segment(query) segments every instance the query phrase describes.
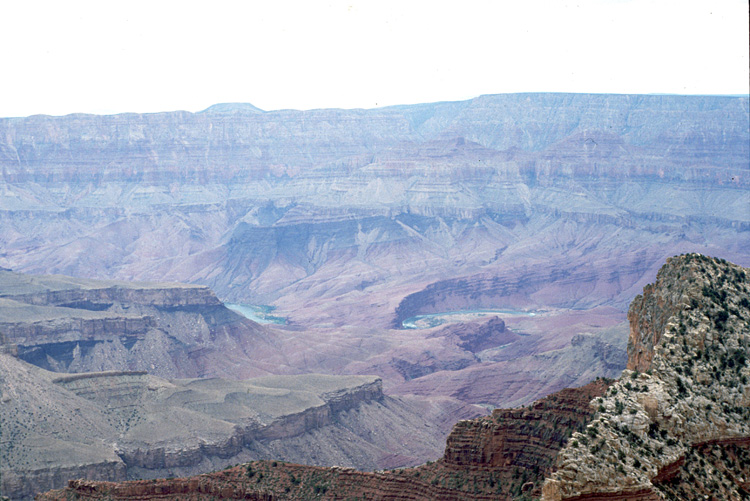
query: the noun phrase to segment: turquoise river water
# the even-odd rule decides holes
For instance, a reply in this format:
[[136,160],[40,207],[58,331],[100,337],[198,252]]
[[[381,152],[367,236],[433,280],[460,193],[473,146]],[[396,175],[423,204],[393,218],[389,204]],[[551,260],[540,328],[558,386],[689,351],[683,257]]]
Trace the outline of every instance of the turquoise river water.
[[272,306],[262,305],[238,304],[230,303],[225,303],[226,307],[244,316],[249,319],[261,324],[286,324],[286,319],[272,314],[275,307]]
[[445,323],[472,321],[487,316],[534,316],[541,312],[520,310],[498,309],[483,309],[479,310],[472,310],[454,311],[438,313],[419,315],[408,318],[402,322],[403,329],[425,329],[441,325]]

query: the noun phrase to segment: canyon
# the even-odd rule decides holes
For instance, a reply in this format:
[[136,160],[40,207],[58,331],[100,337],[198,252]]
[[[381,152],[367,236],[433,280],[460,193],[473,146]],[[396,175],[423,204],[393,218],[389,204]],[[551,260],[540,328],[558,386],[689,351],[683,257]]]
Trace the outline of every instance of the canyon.
[[552,306],[581,309],[604,305],[624,309],[667,257],[687,250],[719,255],[746,265],[750,213],[748,195],[748,99],[743,97],[562,94],[484,95],[473,100],[362,110],[261,111],[249,106],[222,105],[197,113],[43,116],[0,119],[0,266],[27,273],[57,273],[88,278],[185,282],[209,285],[223,301],[273,306],[293,324],[324,328],[360,325],[388,328],[409,316],[449,309]]
[[750,270],[696,253],[669,258],[654,282],[635,298],[629,310],[631,329],[628,343],[629,363],[618,380],[600,379],[578,388],[562,390],[523,408],[493,410],[492,415],[459,422],[448,437],[443,458],[418,467],[368,473],[345,468],[325,468],[267,461],[253,462],[208,475],[151,482],[96,482],[73,479],[65,489],[41,495],[41,500],[77,499],[204,499],[212,495],[230,499],[410,499],[482,500],[539,499],[545,501],[699,499],[746,499],[750,485],[750,394],[748,349],[750,345]]
[[[60,275],[27,275],[0,269],[0,492],[14,499],[29,499],[42,490],[63,486],[71,478],[118,480],[194,474],[253,459],[270,457],[328,465],[337,464],[367,470],[418,464],[440,453],[440,445],[456,417],[471,417],[484,413],[482,408],[449,398],[424,398],[384,394],[382,379],[369,375],[329,375],[312,373],[286,363],[284,352],[300,333],[274,330],[256,323],[226,308],[206,286],[171,283],[122,282],[72,278]],[[488,343],[496,331],[505,332],[503,321],[495,319],[486,331],[454,334],[453,342]]]
[[[37,116],[0,119],[0,266],[27,274],[61,274],[88,279],[192,283],[210,287],[222,302],[275,307],[274,314],[286,319],[284,357],[272,357],[291,371],[379,375],[386,387],[412,391],[405,380],[423,371],[420,394],[465,396],[467,403],[511,406],[529,402],[566,386],[586,384],[593,376],[613,377],[611,354],[624,347],[627,331],[626,307],[668,257],[688,251],[720,256],[750,266],[750,133],[747,128],[750,106],[746,97],[526,93],[482,96],[467,101],[418,104],[375,109],[261,110],[246,104],[221,104],[197,113],[180,111],[148,114]],[[503,351],[469,355],[415,333],[403,334],[400,322],[415,315],[474,309],[547,311],[536,318],[503,318],[510,330],[531,336],[503,349],[525,363],[511,368]],[[503,372],[516,376],[515,391],[471,396],[461,381],[488,380]],[[595,359],[576,362],[556,350],[583,351],[570,344],[580,333],[597,349]],[[560,361],[554,382],[524,384],[541,366],[543,356]],[[446,354],[449,362],[435,365],[436,354]],[[423,359],[430,368],[413,369]]]
[[115,370],[145,371],[162,377],[183,378],[222,376],[247,377],[260,375],[299,372],[279,362],[272,363],[273,371],[269,371],[254,354],[265,351],[269,360],[280,357],[271,334],[262,326],[228,310],[208,287],[182,284],[117,282],[82,279],[62,276],[33,276],[0,269],[0,340],[2,344],[12,346],[19,358],[46,369],[59,372],[85,372]]
[[[227,389],[249,378],[318,375],[379,380],[380,395],[335,416],[358,445],[336,442],[333,428],[286,438],[285,444],[239,453],[234,463],[260,458],[367,469],[410,467],[436,458],[455,421],[485,415],[490,409],[524,406],[566,388],[620,376],[629,358],[647,365],[651,346],[644,342],[640,354],[628,352],[628,306],[670,256],[687,252],[718,255],[743,266],[750,266],[750,106],[747,97],[531,93],[481,96],[467,101],[398,106],[368,110],[263,111],[247,104],[223,104],[195,113],[181,111],[147,114],[41,116],[0,119],[0,351],[10,364],[27,363],[29,378],[49,380],[72,374],[106,374],[93,380],[156,378],[178,386],[186,379],[219,378]],[[370,442],[368,432],[382,425],[375,408],[396,422],[425,421],[425,447],[404,448],[401,439]],[[99,464],[110,480],[199,472],[127,465],[109,450],[77,464]],[[468,320],[459,313],[446,323],[422,329],[403,329],[403,321],[416,315],[493,310],[507,312]],[[260,325],[223,306],[227,303],[270,309],[285,323]],[[225,467],[234,456],[204,460],[203,470]],[[66,389],[58,382],[43,385],[57,394]],[[327,445],[316,450],[314,435]]]
[[[204,472],[258,458],[281,458],[291,461],[355,467],[364,470],[418,464],[426,457],[437,457],[445,433],[430,419],[435,407],[410,399],[383,395],[381,379],[373,376],[339,376],[317,375],[268,376],[235,381],[217,378],[168,380],[142,372],[104,372],[61,375],[43,370],[7,354],[0,354],[0,410],[2,446],[0,453],[0,489],[10,499],[32,499],[38,492],[66,485],[70,478],[118,480],[182,476]],[[452,406],[456,416],[477,414],[458,406]]]

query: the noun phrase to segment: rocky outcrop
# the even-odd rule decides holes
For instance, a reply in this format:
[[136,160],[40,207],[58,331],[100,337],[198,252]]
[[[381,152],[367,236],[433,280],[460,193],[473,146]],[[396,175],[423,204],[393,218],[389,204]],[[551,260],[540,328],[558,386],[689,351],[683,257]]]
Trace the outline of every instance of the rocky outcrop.
[[[416,315],[468,309],[492,308],[497,306],[527,308],[540,304],[558,308],[590,308],[607,300],[600,295],[594,299],[589,294],[590,290],[610,291],[610,300],[629,287],[649,269],[650,263],[646,260],[632,260],[632,262],[588,264],[578,266],[562,263],[558,266],[531,267],[511,270],[502,270],[502,274],[487,273],[454,279],[441,280],[430,284],[426,287],[403,298],[396,308],[393,326],[400,327],[404,320]],[[604,272],[605,266],[618,266],[616,272]]]
[[[654,284],[645,288],[642,296],[635,299],[629,313],[631,332],[628,348],[630,368],[603,398],[591,401],[598,413],[584,433],[575,434],[556,460],[558,469],[545,483],[542,500],[592,499],[621,493],[643,492],[642,496],[661,497],[662,486],[684,469],[685,460],[705,443],[745,444],[750,435],[749,348],[750,308],[747,270],[720,259],[709,258],[698,254],[689,254],[669,259],[660,271]],[[739,498],[743,483],[730,479],[716,469],[703,471],[701,484],[721,483],[730,498]]]
[[23,347],[36,347],[68,341],[103,341],[124,338],[142,338],[151,329],[156,327],[156,323],[153,317],[147,316],[136,317],[116,316],[108,316],[100,318],[60,318],[43,321],[23,322],[1,322],[0,326],[10,343],[19,345]]
[[540,472],[549,471],[556,454],[574,431],[581,431],[594,415],[594,411],[587,406],[593,397],[603,396],[611,381],[599,380],[578,389],[565,389],[535,402],[527,408],[511,409],[495,409],[490,418],[460,421],[454,428],[447,440],[444,458],[445,464],[454,467],[513,467]]
[[[598,377],[617,377],[625,367],[626,361],[623,343],[601,336],[577,334],[573,336],[568,344],[559,349],[535,353],[541,341],[535,336],[516,335],[515,341],[508,345],[488,350],[477,355],[482,361],[459,370],[443,367],[437,371],[390,386],[390,392],[401,394],[412,394],[424,397],[447,395],[465,402],[507,407],[527,405],[544,396],[570,386],[581,386]],[[440,366],[436,364],[424,364],[428,367]]]
[[[259,458],[277,457],[326,465],[341,464],[366,469],[417,464],[438,454],[445,434],[422,415],[426,411],[437,412],[428,406],[383,395],[381,379],[371,376],[332,376],[309,374],[298,376],[274,376],[238,381],[216,379],[165,380],[143,372],[121,371],[62,375],[48,372],[7,355],[0,355],[0,435],[4,447],[0,451],[0,492],[14,499],[29,499],[40,490],[63,487],[69,479],[118,480],[189,475]],[[477,415],[478,411],[454,406],[455,415]]]
[[[159,286],[158,284],[145,284],[129,283],[125,286],[111,286],[102,280],[100,288],[95,288],[90,285],[91,281],[86,281],[79,285],[74,283],[70,284],[70,288],[59,290],[44,289],[36,292],[23,294],[14,294],[12,287],[5,291],[0,296],[33,305],[55,306],[69,308],[99,311],[109,309],[114,303],[154,307],[167,310],[178,309],[193,309],[218,306],[222,304],[209,288],[184,284],[174,284],[170,287]],[[55,287],[55,283],[50,283],[48,287]]]
[[518,335],[507,330],[505,323],[500,317],[492,317],[486,322],[479,323],[475,322],[461,323],[447,326],[439,331],[429,335],[428,337],[444,337],[455,338],[457,344],[460,348],[473,353],[477,353],[492,348],[512,343],[518,339]]
[[203,440],[193,443],[176,440],[168,446],[142,448],[128,444],[126,439],[120,443],[118,454],[129,468],[137,468],[141,470],[159,470],[180,468],[186,472],[200,466],[206,457],[230,458],[236,456],[256,442],[267,442],[293,438],[303,434],[312,433],[319,429],[333,424],[338,414],[354,409],[361,405],[383,399],[382,380],[374,379],[355,386],[340,389],[321,395],[322,402],[298,412],[280,415],[268,422],[256,421],[249,424],[238,423],[225,436],[209,441]]
[[660,343],[668,322],[681,310],[690,307],[690,298],[685,293],[685,288],[659,287],[659,280],[674,280],[675,277],[664,277],[668,269],[662,268],[661,276],[657,276],[657,283],[644,286],[643,294],[636,297],[631,304],[628,314],[631,332],[628,345],[628,369],[641,372],[645,372],[651,368],[653,357],[655,353],[654,347]]
[[10,469],[2,468],[2,494],[13,500],[19,500],[32,499],[38,493],[57,488],[66,484],[72,478],[85,477],[93,480],[106,481],[123,481],[127,479],[125,464],[120,461],[109,461],[100,463],[86,463],[74,466],[41,468],[17,471]]
[[[241,485],[236,486],[228,476],[218,479],[207,476],[191,479],[167,479],[131,482],[123,485],[118,484],[83,480],[71,480],[68,484],[68,488],[75,491],[78,499],[100,499],[104,498],[117,499],[148,499],[153,498],[195,500],[203,500],[210,496],[222,499],[240,499],[254,501],[277,501],[279,497],[269,493],[243,489]],[[47,500],[58,499],[55,493],[48,493],[37,496],[38,500]]]
[[[404,300],[400,318],[446,304],[500,307],[519,303],[584,306],[608,303],[624,308],[666,257],[690,249],[713,249],[743,263],[749,258],[737,238],[750,227],[747,194],[747,97],[554,94],[510,94],[481,97],[467,101],[363,110],[257,111],[251,106],[230,105],[202,113],[166,113],[0,119],[0,170],[5,189],[0,194],[0,265],[26,272],[137,280],[173,280],[207,284],[224,299],[240,303],[273,304],[299,324],[392,326],[394,309]],[[412,304],[406,298],[442,281],[445,288]],[[543,276],[557,285],[534,284],[534,276]],[[457,287],[460,281],[487,283]]]

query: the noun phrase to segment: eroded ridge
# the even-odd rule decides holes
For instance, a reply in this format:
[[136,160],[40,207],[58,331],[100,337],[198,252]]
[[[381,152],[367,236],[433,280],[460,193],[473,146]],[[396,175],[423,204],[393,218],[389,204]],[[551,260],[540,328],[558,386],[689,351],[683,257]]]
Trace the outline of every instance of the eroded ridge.
[[[598,413],[583,433],[575,434],[556,460],[558,470],[545,482],[542,499],[551,501],[575,499],[602,499],[605,494],[629,493],[631,499],[681,499],[670,486],[675,477],[695,478],[693,470],[682,466],[707,444],[730,444],[744,450],[750,433],[750,396],[748,356],[750,321],[749,285],[747,270],[722,260],[694,254],[670,258],[658,274],[655,283],[644,288],[644,293],[633,301],[628,315],[631,326],[628,369],[604,396],[591,401]],[[747,498],[746,485],[748,463],[735,470],[705,468],[701,475],[703,484],[724,486],[727,500]]]

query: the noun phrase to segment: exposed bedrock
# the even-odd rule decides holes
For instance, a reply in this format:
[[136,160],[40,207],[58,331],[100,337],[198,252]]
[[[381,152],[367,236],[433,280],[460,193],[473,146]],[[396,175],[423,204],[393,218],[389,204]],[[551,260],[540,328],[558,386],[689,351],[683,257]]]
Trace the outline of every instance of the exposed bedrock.
[[[118,480],[195,474],[254,459],[272,457],[328,465],[339,464],[366,469],[412,465],[438,455],[445,434],[421,414],[440,411],[423,403],[383,395],[381,379],[371,376],[333,376],[309,374],[301,376],[272,376],[239,381],[216,379],[167,380],[144,373],[124,371],[61,375],[45,371],[8,355],[0,355],[0,433],[4,446],[0,453],[0,491],[14,499],[28,499],[41,490],[63,487],[70,478]],[[477,415],[478,410],[453,406],[455,416]]]
[[[598,380],[580,388],[559,391],[525,408],[493,410],[493,415],[457,423],[447,441],[444,456],[436,462],[392,472],[363,473],[340,468],[326,469],[297,465],[256,462],[199,478],[213,485],[233,486],[235,495],[262,493],[288,499],[306,499],[314,495],[325,499],[362,498],[417,500],[428,499],[517,499],[540,498],[545,501],[654,501],[664,499],[746,499],[750,466],[749,332],[750,312],[748,270],[719,259],[689,254],[669,259],[652,286],[646,287],[631,309],[631,345],[641,344],[645,371],[625,370],[619,380]],[[67,490],[49,494],[45,499],[64,499],[79,488],[72,485]],[[128,489],[141,484],[111,485],[123,495],[117,499],[131,499]],[[660,307],[673,312],[663,321]],[[645,311],[652,319],[634,318]]]
[[0,328],[4,333],[8,342],[25,346],[35,346],[68,342],[104,341],[125,338],[142,338],[151,329],[156,327],[156,321],[152,316],[138,317],[127,317],[109,316],[102,318],[60,318],[29,323],[21,322],[0,322]]
[[[668,259],[657,275],[656,281],[635,298],[629,311],[631,330],[628,346],[628,368],[605,396],[592,402],[598,409],[597,417],[584,434],[572,436],[579,446],[563,448],[557,459],[558,470],[545,481],[542,500],[553,501],[576,499],[606,499],[606,495],[640,492],[641,499],[657,499],[667,495],[682,497],[686,480],[693,484],[695,492],[718,493],[721,499],[739,499],[747,494],[744,490],[744,479],[748,469],[746,462],[726,459],[729,445],[745,451],[750,435],[750,406],[748,350],[750,346],[748,335],[750,312],[748,270],[726,261],[697,254],[687,254]],[[723,448],[721,467],[698,467],[695,453],[708,442]]]
[[[130,179],[154,182],[184,176],[204,182],[219,180],[233,182],[254,178],[294,176],[300,169],[319,164],[327,166],[319,175],[367,164],[378,151],[384,159],[410,157],[399,150],[438,158],[446,154],[446,147],[412,146],[411,141],[448,138],[478,145],[474,150],[539,152],[548,149],[568,150],[571,142],[581,149],[565,156],[557,154],[552,157],[573,163],[579,156],[589,160],[578,167],[596,174],[596,166],[630,148],[648,154],[668,143],[670,159],[687,159],[692,166],[710,157],[721,166],[744,160],[748,155],[746,119],[747,99],[715,96],[666,96],[528,93],[482,96],[468,101],[434,103],[366,110],[286,110],[260,113],[210,111],[197,113],[177,112],[146,114],[127,113],[110,116],[76,114],[63,117],[38,116],[0,119],[0,157],[5,181],[66,182],[97,182]],[[632,168],[635,172],[653,170],[648,162]],[[587,131],[601,131],[597,137],[586,136]],[[623,176],[624,168],[615,173]]]
[[342,389],[322,396],[323,403],[295,413],[281,416],[268,423],[257,422],[249,425],[237,424],[230,434],[215,441],[194,444],[175,442],[166,447],[150,447],[143,449],[123,444],[117,453],[129,468],[139,468],[143,470],[159,470],[179,467],[183,471],[191,471],[191,467],[197,467],[208,457],[229,458],[237,455],[247,447],[253,447],[253,442],[265,442],[292,438],[331,425],[338,414],[355,408],[360,405],[384,399],[382,382],[378,379],[354,387]]
[[[254,499],[254,495],[265,495],[272,499],[308,499],[314,497],[333,499],[455,500],[483,500],[512,499],[515,492],[531,493],[538,489],[545,472],[549,471],[556,452],[573,432],[583,429],[594,413],[586,404],[592,398],[603,394],[610,383],[600,380],[581,388],[565,390],[541,400],[527,409],[497,410],[490,416],[471,421],[461,421],[455,426],[448,439],[443,458],[419,467],[369,473],[338,467],[328,469],[271,461],[255,462],[219,473],[184,479],[130,482],[115,484],[76,481],[69,484],[67,492],[80,494],[81,498],[98,498],[106,492],[115,499],[130,499],[140,496],[149,498],[158,494],[169,499],[207,493],[224,492],[237,498]],[[49,492],[40,499],[61,499]]]
[[146,306],[164,309],[185,309],[218,306],[222,304],[211,290],[207,287],[172,284],[172,287],[154,287],[149,284],[139,287],[137,283],[127,287],[112,286],[108,288],[105,283],[103,288],[74,288],[59,290],[41,290],[36,292],[15,294],[13,289],[6,290],[0,297],[6,297],[29,304],[38,305],[55,306],[98,311],[107,309],[116,303],[131,305]]
[[[423,303],[470,305],[495,301],[502,294],[516,294],[515,302],[586,305],[609,303],[623,310],[647,278],[624,269],[622,285],[606,274],[618,266],[658,267],[666,256],[688,251],[717,252],[744,264],[749,262],[743,232],[750,230],[747,166],[748,162],[747,97],[655,96],[532,93],[486,96],[462,102],[435,103],[370,110],[252,111],[222,107],[198,113],[44,116],[0,119],[0,265],[21,271],[131,280],[173,280],[209,285],[221,298],[235,302],[274,305],[294,322],[309,326],[375,325],[389,328],[400,300],[448,277],[454,280],[534,281],[529,269],[560,282],[559,287],[497,291],[488,286],[471,289],[475,300],[424,298]],[[587,293],[572,286],[563,275],[579,278],[582,289],[592,286],[591,275],[579,271],[609,258],[608,266],[593,267],[600,276]],[[421,309],[407,300],[397,319]]]
[[[267,368],[259,367],[266,362],[254,363],[250,350],[265,350],[268,356],[277,351],[274,341],[265,328],[227,309],[210,289],[204,286],[88,280],[62,276],[40,276],[15,273],[0,270],[0,329],[3,333],[2,342],[21,358],[46,369],[61,372],[85,372],[111,370],[143,370],[166,377],[194,377],[216,375],[239,377],[257,376],[269,372]],[[294,372],[281,366],[277,372]],[[237,368],[241,359],[246,362],[242,368]],[[223,357],[223,365],[213,362]]]
[[459,422],[448,437],[444,457],[445,464],[453,466],[516,467],[549,471],[556,454],[574,431],[582,431],[595,412],[588,405],[592,398],[603,395],[610,384],[603,379],[598,381],[577,389],[565,389],[537,401],[528,408],[508,409],[495,409],[490,417],[477,420],[467,420]]

